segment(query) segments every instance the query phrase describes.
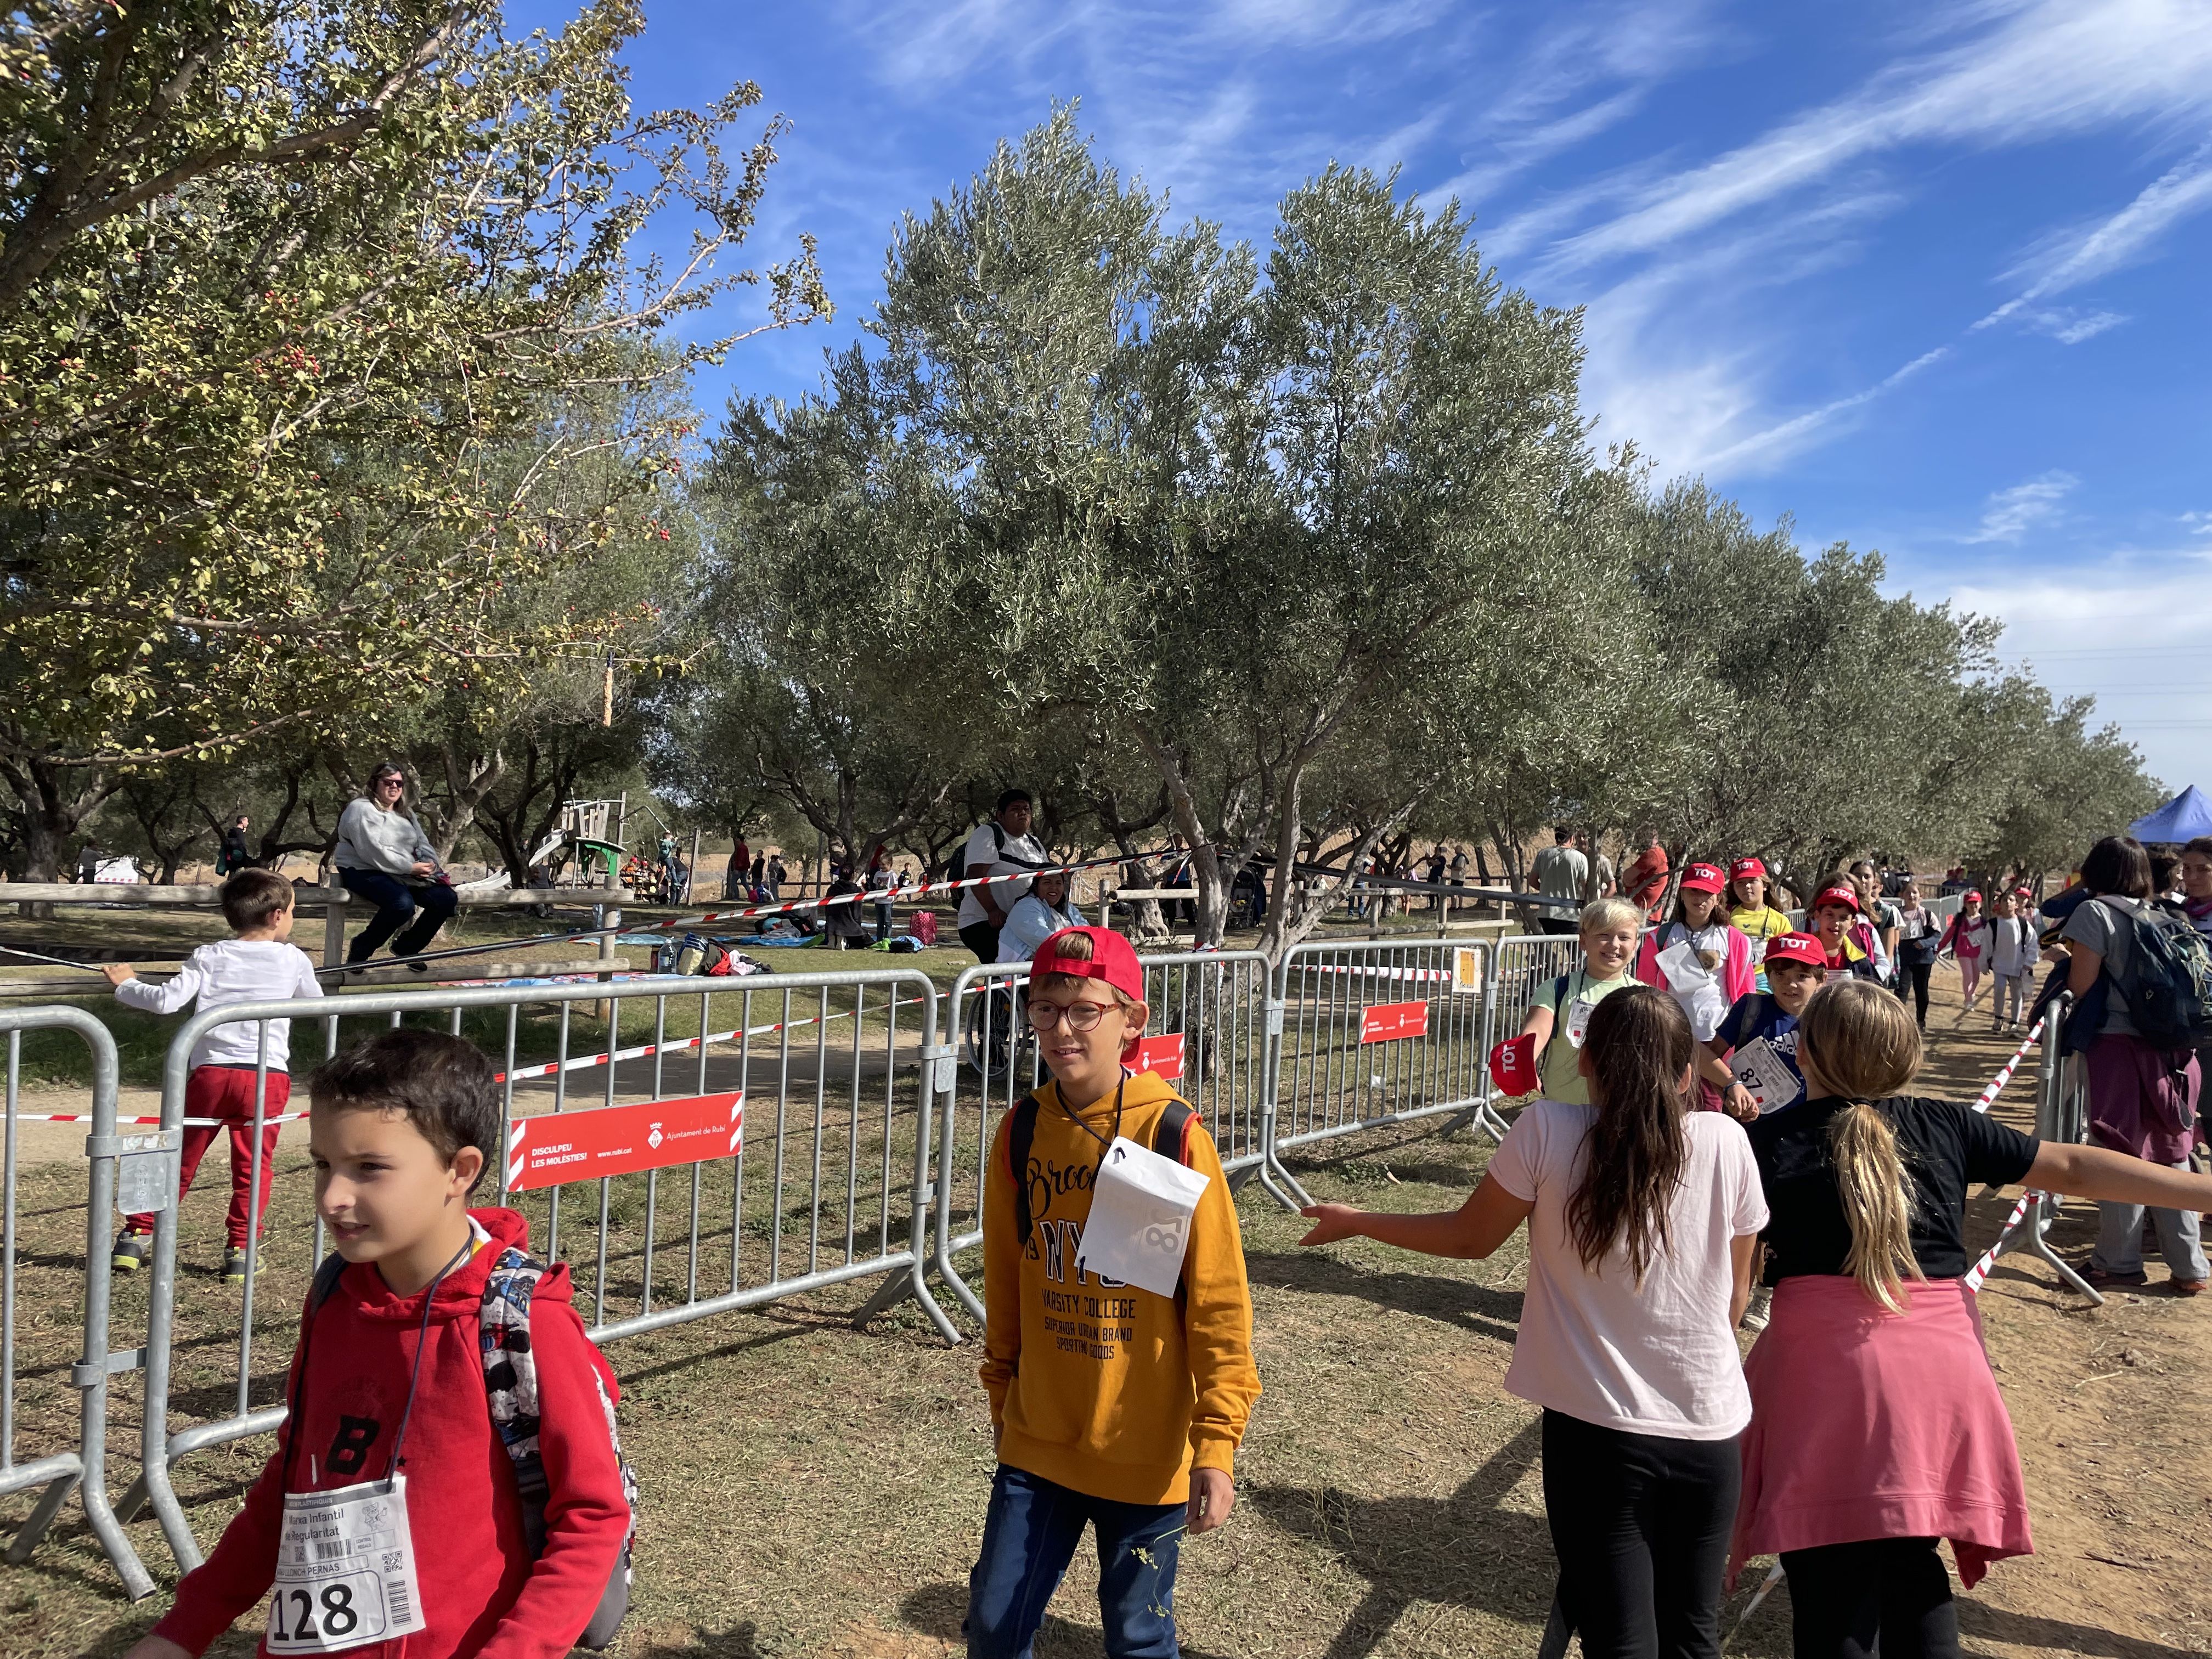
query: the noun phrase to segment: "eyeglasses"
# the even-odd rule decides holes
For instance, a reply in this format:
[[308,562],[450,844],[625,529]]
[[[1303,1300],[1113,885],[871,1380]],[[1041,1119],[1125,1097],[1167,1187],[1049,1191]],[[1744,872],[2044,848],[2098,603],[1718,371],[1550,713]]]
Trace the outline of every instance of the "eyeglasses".
[[1028,1006],[1027,1017],[1032,1029],[1040,1032],[1049,1032],[1064,1018],[1072,1031],[1086,1034],[1096,1029],[1103,1015],[1112,1005],[1085,1001],[1079,1001],[1065,1006],[1033,1000]]
[[380,788],[387,787],[404,787],[404,778],[398,776],[388,776],[375,780],[375,787]]

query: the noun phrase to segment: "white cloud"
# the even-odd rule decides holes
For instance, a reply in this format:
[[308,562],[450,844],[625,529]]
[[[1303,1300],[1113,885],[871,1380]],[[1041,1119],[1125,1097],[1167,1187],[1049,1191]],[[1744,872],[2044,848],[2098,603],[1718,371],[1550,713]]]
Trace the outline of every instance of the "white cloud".
[[1792,191],[1820,183],[1852,164],[1909,145],[1933,143],[1991,147],[2014,145],[2143,119],[2185,118],[2203,111],[2212,94],[2212,10],[2197,0],[2045,0],[2008,15],[1993,30],[1948,51],[1884,69],[1849,96],[1801,115],[1709,163],[1658,180],[1622,214],[1558,245],[1553,261],[1567,268],[1655,250]]
[[2065,497],[2078,485],[2079,480],[2072,474],[2056,470],[1990,495],[1978,529],[1960,538],[1965,543],[1978,544],[2001,541],[2017,544],[2029,530],[2056,517]]
[[2103,310],[2083,313],[2067,307],[2028,313],[2026,325],[2068,346],[2080,343],[2130,320],[2121,313]]
[[[1998,618],[2006,624],[1997,653],[2006,665],[2027,668],[2057,696],[2094,696],[2094,728],[2110,721],[2142,752],[2148,770],[2174,791],[2190,781],[2212,787],[2212,693],[2200,689],[2212,678],[2204,670],[2206,642],[2212,640],[2212,593],[2201,578],[2203,549],[2118,551],[2087,559],[2049,577],[2023,574],[2008,562],[2002,569],[1915,567],[1912,586],[1948,595],[1958,609]],[[1894,586],[1901,588],[1910,561],[1899,561]]]
[[2212,512],[2191,511],[2180,514],[2180,523],[2191,527],[2191,533],[2197,536],[2212,536]]

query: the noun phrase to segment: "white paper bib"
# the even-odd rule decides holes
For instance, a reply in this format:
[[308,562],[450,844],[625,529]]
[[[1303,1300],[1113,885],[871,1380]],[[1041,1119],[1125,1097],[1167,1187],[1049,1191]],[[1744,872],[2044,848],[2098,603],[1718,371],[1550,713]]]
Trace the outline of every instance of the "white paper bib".
[[1173,1296],[1179,1282],[1196,1203],[1211,1181],[1208,1176],[1118,1135],[1101,1161],[1078,1255],[1078,1269],[1165,1296]]
[[1763,1037],[1743,1046],[1730,1057],[1729,1066],[1738,1081],[1743,1085],[1763,1115],[1782,1109],[1795,1103],[1802,1092],[1802,1082],[1784,1057]]
[[1659,954],[1656,960],[1678,1003],[1690,1020],[1695,1040],[1707,1042],[1716,1034],[1728,1011],[1728,1003],[1717,977],[1705,964],[1695,945],[1686,938]]
[[274,1654],[330,1654],[420,1632],[427,1626],[419,1591],[405,1499],[405,1476],[396,1476],[330,1491],[286,1494],[266,1636],[267,1649]]

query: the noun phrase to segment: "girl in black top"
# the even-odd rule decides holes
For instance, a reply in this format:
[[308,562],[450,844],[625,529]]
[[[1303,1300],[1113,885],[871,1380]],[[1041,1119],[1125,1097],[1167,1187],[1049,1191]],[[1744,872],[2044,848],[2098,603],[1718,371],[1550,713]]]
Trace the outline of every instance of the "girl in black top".
[[1778,1281],[1771,1322],[1746,1363],[1754,1419],[1743,1440],[1743,1492],[1731,1562],[1775,1551],[1790,1579],[1795,1650],[1800,1659],[1946,1659],[1960,1651],[1948,1578],[1936,1546],[1947,1536],[1968,1586],[1995,1560],[2031,1548],[2016,1450],[1965,1285],[1964,1196],[1972,1184],[2024,1182],[2039,1191],[2203,1208],[2212,1202],[2212,1181],[2100,1149],[2038,1141],[1957,1104],[1906,1095],[1921,1059],[1917,1024],[1900,1000],[1871,983],[1843,980],[1816,991],[1797,1029],[1807,1099],[1749,1127],[1769,1209],[1770,1279]]

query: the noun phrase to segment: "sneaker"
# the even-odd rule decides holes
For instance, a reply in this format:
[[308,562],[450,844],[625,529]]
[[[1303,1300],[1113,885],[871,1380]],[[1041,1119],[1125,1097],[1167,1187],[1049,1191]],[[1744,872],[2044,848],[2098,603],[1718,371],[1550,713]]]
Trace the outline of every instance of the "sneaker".
[[2168,1279],[2168,1290],[2172,1294],[2186,1297],[2193,1297],[2203,1293],[2207,1287],[2208,1280],[2202,1279],[2189,1279],[2174,1277]]
[[110,1263],[114,1270],[125,1273],[135,1273],[150,1259],[151,1236],[126,1231],[117,1237]]
[[[246,1283],[248,1256],[247,1250],[239,1248],[226,1248],[223,1260],[222,1278],[226,1285],[242,1285]],[[262,1263],[256,1261],[256,1272],[259,1271]]]
[[1762,1332],[1769,1324],[1773,1292],[1771,1287],[1761,1285],[1753,1289],[1741,1324],[1743,1328],[1754,1333]]
[[410,971],[418,974],[427,974],[429,970],[430,963],[418,957],[406,959],[405,963]]

